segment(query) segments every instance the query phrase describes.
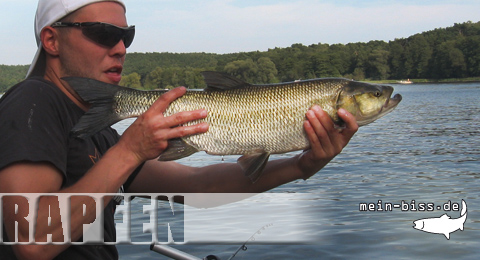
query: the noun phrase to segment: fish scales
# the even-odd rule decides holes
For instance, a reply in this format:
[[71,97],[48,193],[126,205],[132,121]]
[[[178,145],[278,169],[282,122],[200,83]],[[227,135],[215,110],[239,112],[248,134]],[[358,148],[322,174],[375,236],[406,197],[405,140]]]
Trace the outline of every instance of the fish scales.
[[[205,122],[210,125],[209,132],[182,138],[189,144],[210,154],[222,155],[227,154],[244,154],[249,151],[256,150],[263,150],[270,153],[283,153],[307,148],[309,144],[303,129],[306,111],[315,104],[320,105],[332,118],[336,118],[335,97],[337,95],[335,90],[344,86],[339,82],[331,82],[327,80],[321,81],[309,81],[279,85],[263,85],[249,86],[244,88],[221,91],[189,91],[183,96],[172,103],[165,112],[166,117],[182,111],[190,111],[200,109],[205,109],[209,112],[207,118],[190,122],[185,125],[192,125]],[[165,92],[157,91],[133,92],[129,90],[117,92],[115,108],[116,112],[124,118],[141,115]]]
[[125,89],[117,92],[113,99],[115,102],[113,108],[115,112],[120,117],[124,119],[126,118],[135,117],[140,115],[147,111],[150,106],[163,94],[167,91],[143,91],[140,94],[130,89]]
[[[207,153],[220,155],[229,154],[244,154],[250,151],[259,150],[271,153],[283,153],[306,148],[310,145],[303,129],[306,111],[315,104],[319,104],[326,110],[334,111],[334,98],[321,82],[306,82],[280,86],[258,86],[222,91],[190,91],[170,105],[164,114],[168,116],[183,111],[188,111],[200,109],[205,109],[209,112],[207,118],[190,122],[186,125],[191,125],[206,121],[210,126],[208,132],[183,138],[188,144]],[[334,88],[341,88],[340,84],[330,86]]]

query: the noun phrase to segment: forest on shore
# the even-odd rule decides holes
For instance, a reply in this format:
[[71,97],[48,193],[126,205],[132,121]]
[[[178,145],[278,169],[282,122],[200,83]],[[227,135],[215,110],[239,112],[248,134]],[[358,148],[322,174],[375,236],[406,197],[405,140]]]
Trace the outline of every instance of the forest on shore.
[[[121,85],[141,89],[162,89],[183,86],[190,88],[204,88],[205,84],[200,72],[205,71],[217,71],[224,72],[242,79],[249,83],[264,84],[325,77],[343,77],[358,80],[384,80],[425,79],[432,81],[455,78],[459,79],[480,77],[480,22],[457,23],[447,28],[440,28],[387,42],[374,40],[366,43],[330,44],[314,44],[307,46],[297,43],[285,48],[274,48],[269,50],[226,54],[202,53],[129,53],[126,58]],[[29,66],[18,66],[0,65],[0,94],[24,78]]]

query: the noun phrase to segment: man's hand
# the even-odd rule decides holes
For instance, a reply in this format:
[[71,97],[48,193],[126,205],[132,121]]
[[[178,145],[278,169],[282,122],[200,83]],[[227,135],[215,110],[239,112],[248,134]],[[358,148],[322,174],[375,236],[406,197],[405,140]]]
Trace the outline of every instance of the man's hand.
[[304,124],[304,128],[307,134],[311,147],[303,153],[300,156],[297,162],[299,167],[302,171],[305,180],[309,178],[322,168],[343,150],[358,129],[358,125],[354,116],[344,109],[339,109],[338,112],[339,117],[345,122],[345,128],[340,130],[335,127],[333,122],[327,113],[318,106],[313,106],[307,113],[307,120]]
[[168,146],[168,140],[185,136],[202,133],[208,131],[208,124],[204,123],[190,126],[181,126],[185,123],[207,117],[207,110],[199,110],[182,112],[166,117],[163,114],[172,102],[186,93],[185,87],[178,87],[164,94],[142,115],[125,131],[119,143],[134,153],[139,163],[158,157]]

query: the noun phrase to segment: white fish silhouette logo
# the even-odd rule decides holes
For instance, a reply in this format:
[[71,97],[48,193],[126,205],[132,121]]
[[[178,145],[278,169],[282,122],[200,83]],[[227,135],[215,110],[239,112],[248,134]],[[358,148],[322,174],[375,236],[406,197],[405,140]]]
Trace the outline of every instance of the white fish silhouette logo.
[[451,219],[447,214],[445,214],[438,218],[430,218],[420,219],[413,222],[414,224],[413,228],[426,232],[438,234],[443,234],[448,239],[450,239],[450,233],[454,232],[459,229],[463,231],[465,222],[467,218],[467,206],[464,200],[462,200],[462,208],[460,217],[455,219]]

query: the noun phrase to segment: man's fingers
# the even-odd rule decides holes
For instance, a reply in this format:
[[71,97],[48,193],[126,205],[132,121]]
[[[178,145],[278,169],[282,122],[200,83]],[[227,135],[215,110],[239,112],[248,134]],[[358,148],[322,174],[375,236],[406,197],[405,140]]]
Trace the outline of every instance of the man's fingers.
[[330,132],[336,129],[334,123],[330,117],[327,112],[325,112],[322,108],[318,106],[315,106],[311,108],[315,113],[318,119],[325,130],[326,132]]
[[308,120],[304,122],[304,128],[308,138],[310,144],[311,149],[313,147],[320,146],[320,142],[313,127],[309,121]]
[[184,87],[178,87],[176,88],[171,90],[165,93],[158,98],[150,108],[154,110],[155,111],[159,111],[163,113],[173,101],[182,96],[186,93],[186,88]]
[[[327,152],[331,150],[332,144],[332,139],[330,135],[334,126],[332,121],[328,114],[319,107],[315,106],[307,113],[307,117],[315,133],[315,137],[319,141],[317,141],[323,150]],[[314,138],[312,135],[310,139]]]
[[326,133],[324,128],[317,114],[319,113],[318,111],[314,111],[312,108],[311,110],[307,111],[307,118],[312,128],[318,136],[325,136]]
[[164,138],[167,140],[178,138],[191,135],[202,133],[208,131],[209,125],[206,123],[201,123],[196,125],[188,126],[181,126],[170,129],[165,133]]
[[158,120],[157,125],[157,127],[166,128],[170,128],[182,125],[192,121],[205,118],[207,115],[207,111],[203,109],[202,110],[188,111],[180,112],[167,117],[161,118],[163,119]]
[[341,119],[345,122],[345,126],[346,126],[342,131],[342,133],[352,136],[357,132],[359,127],[356,120],[354,116],[346,110],[341,108],[338,110],[338,114]]

